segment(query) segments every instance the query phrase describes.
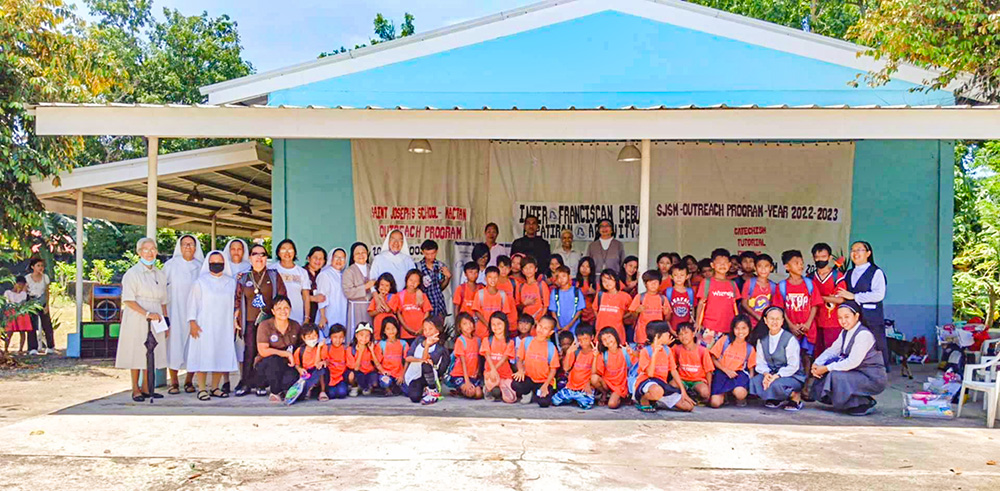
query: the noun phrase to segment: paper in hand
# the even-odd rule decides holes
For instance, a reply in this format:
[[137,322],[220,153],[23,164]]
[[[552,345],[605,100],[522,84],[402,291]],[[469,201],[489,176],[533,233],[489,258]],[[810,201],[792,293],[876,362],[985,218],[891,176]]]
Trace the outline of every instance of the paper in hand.
[[152,328],[155,333],[162,333],[167,331],[169,327],[165,320],[161,319],[157,321],[152,321]]

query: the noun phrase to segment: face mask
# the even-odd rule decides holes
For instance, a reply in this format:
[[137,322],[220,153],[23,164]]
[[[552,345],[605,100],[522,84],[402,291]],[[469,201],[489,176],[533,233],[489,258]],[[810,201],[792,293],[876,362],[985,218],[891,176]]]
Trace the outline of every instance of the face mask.
[[825,260],[827,261],[815,261],[815,264],[818,269],[822,269],[826,268],[829,264],[829,260]]
[[151,266],[155,264],[155,259],[151,260],[147,260],[143,258],[140,258],[140,262],[143,264],[147,266]]
[[215,274],[222,273],[224,269],[225,265],[224,263],[210,263],[209,266],[209,271]]
[[311,348],[316,346],[318,342],[318,340],[306,340],[305,342],[307,346]]

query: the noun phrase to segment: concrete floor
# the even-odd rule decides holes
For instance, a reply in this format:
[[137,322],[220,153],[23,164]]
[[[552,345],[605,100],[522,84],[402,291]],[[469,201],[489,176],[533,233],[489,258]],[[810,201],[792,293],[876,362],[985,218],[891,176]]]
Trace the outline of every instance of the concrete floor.
[[[629,489],[671,488],[710,489],[740,486],[769,489],[996,489],[1000,481],[1000,430],[986,430],[980,404],[973,404],[961,419],[944,421],[902,419],[900,390],[913,390],[917,381],[898,380],[879,399],[879,412],[871,418],[853,418],[810,406],[796,415],[762,408],[697,408],[693,414],[662,412],[647,416],[630,407],[618,410],[537,407],[445,398],[440,404],[424,407],[400,398],[360,398],[324,403],[310,401],[286,408],[255,397],[199,402],[191,395],[169,396],[154,403],[133,403],[126,392],[127,374],[102,364],[67,362],[62,370],[0,376],[0,461],[5,489],[300,489],[360,489],[445,487],[455,489],[561,489],[566,488]],[[932,372],[928,367],[917,371],[919,379]]]

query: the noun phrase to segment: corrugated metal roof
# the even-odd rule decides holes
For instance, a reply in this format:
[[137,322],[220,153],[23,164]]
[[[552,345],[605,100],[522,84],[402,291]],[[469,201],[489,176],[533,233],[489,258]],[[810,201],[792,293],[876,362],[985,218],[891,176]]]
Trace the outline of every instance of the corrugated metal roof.
[[942,109],[969,110],[993,110],[1000,109],[1000,105],[862,105],[855,106],[845,105],[731,105],[721,104],[706,106],[687,105],[675,106],[660,105],[648,107],[627,106],[614,108],[602,106],[592,107],[579,107],[573,106],[561,108],[543,106],[539,108],[522,109],[516,106],[499,108],[487,106],[477,107],[464,107],[458,106],[441,108],[432,106],[416,107],[395,106],[391,107],[367,106],[363,107],[341,106],[322,106],[314,105],[304,106],[282,105],[275,106],[259,105],[240,105],[236,104],[216,105],[196,104],[192,105],[176,104],[134,104],[112,103],[77,103],[43,102],[35,105],[42,107],[87,107],[144,108],[199,108],[206,109],[223,108],[246,109],[302,109],[325,110],[387,110],[410,111],[650,111],[673,110],[773,110],[777,109],[810,110],[938,110]]

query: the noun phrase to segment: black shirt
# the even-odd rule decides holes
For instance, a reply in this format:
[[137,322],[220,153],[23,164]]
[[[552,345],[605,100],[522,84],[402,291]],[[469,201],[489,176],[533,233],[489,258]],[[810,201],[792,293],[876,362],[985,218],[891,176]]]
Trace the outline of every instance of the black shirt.
[[550,245],[548,241],[538,236],[532,237],[523,236],[514,241],[511,248],[511,255],[520,253],[532,256],[538,262],[538,269],[540,273],[548,276],[550,272],[549,267],[551,252]]

